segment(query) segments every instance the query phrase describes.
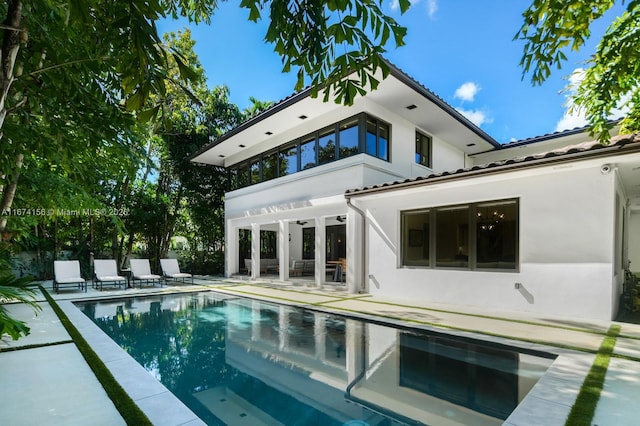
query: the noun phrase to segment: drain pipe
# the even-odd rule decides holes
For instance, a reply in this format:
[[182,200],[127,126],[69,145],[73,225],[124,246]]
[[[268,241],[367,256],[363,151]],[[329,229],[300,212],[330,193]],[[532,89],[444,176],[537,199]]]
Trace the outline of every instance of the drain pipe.
[[347,206],[355,211],[361,216],[363,225],[362,230],[362,239],[361,246],[362,260],[361,283],[359,291],[360,293],[364,293],[365,289],[366,271],[367,271],[366,264],[367,231],[366,220],[366,213],[356,206],[351,202],[351,198],[347,196],[346,198]]

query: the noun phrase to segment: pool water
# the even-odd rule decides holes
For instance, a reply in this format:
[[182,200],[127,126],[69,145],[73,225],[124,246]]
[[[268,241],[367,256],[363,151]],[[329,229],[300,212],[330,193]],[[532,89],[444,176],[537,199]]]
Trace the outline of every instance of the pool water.
[[442,334],[388,326],[325,313],[224,295],[213,292],[143,297],[79,303],[78,307],[139,363],[209,425],[387,425],[406,424],[497,425],[504,421],[544,373],[553,360],[549,354],[515,351],[511,348]]

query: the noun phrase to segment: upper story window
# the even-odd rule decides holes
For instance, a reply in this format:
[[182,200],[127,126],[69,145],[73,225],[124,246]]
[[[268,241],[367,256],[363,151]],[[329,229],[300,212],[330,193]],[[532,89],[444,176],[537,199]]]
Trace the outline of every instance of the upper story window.
[[390,160],[390,125],[374,117],[362,113],[287,143],[271,151],[257,156],[229,169],[230,176],[231,190],[240,188],[291,174],[361,153],[365,153],[386,161]]
[[415,163],[431,168],[432,165],[431,160],[432,138],[421,133],[416,130],[416,138],[415,159]]
[[384,160],[389,160],[389,125],[380,121],[372,117],[367,117],[366,124],[366,153]]
[[345,158],[359,153],[359,122],[358,118],[354,118],[339,125],[339,131],[338,135],[339,139],[339,158]]
[[302,141],[300,145],[300,163],[301,165],[300,170],[305,170],[314,167],[316,164],[316,151],[315,147],[316,143],[315,138],[310,138]]
[[279,175],[283,176],[295,173],[299,170],[298,167],[298,144],[293,144],[282,147],[279,151]]
[[335,127],[323,130],[319,135],[318,140],[318,164],[325,164],[332,161],[336,159],[336,148],[337,148]]

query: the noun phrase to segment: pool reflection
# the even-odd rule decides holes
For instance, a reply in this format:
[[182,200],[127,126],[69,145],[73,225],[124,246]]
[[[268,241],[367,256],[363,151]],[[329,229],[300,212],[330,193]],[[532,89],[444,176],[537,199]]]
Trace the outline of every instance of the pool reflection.
[[486,345],[478,341],[385,326],[335,315],[245,299],[229,298],[210,292],[193,294],[129,299],[83,304],[78,307],[208,424],[259,424],[340,425],[357,419],[371,425],[413,424],[492,425],[501,424],[551,364],[552,359],[527,353],[519,353],[497,345]]

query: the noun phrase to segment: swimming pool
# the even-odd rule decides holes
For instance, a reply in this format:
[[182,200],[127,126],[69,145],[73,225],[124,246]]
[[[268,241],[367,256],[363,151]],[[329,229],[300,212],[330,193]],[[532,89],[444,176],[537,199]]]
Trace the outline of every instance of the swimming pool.
[[214,291],[187,294],[154,296],[79,303],[78,307],[139,363],[208,424],[328,425],[452,424],[495,425],[506,419],[546,370],[553,360],[550,356],[448,335],[389,326],[326,313],[223,295]]

